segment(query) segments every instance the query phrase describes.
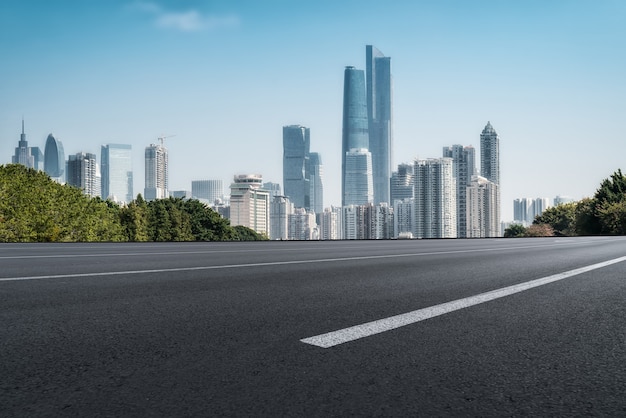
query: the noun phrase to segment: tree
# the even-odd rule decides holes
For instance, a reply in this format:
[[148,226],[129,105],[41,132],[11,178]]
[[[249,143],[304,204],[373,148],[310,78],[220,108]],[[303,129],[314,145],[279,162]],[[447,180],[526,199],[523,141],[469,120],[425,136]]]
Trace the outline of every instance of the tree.
[[548,224],[553,230],[554,235],[561,236],[572,236],[576,234],[576,213],[577,203],[575,202],[561,204],[547,209],[533,221],[533,225],[544,224]]
[[525,237],[551,237],[555,235],[553,227],[546,223],[540,224],[533,224],[529,226],[526,230],[524,234]]
[[526,228],[521,224],[512,224],[507,228],[505,229],[504,233],[504,237],[506,238],[510,238],[521,237],[525,236]]

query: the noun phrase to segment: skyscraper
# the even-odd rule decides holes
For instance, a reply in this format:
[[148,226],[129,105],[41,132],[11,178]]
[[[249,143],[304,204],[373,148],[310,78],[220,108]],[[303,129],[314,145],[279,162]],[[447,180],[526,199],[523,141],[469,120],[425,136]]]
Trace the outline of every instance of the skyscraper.
[[[496,233],[493,235],[485,235],[488,236],[500,236],[500,200],[501,186],[500,181],[499,146],[499,137],[489,121],[480,135],[480,142],[481,164],[480,170],[481,176],[494,183],[497,185],[496,192],[498,193],[497,200],[498,207],[496,220],[498,225]],[[490,234],[494,231],[488,233]]]
[[270,239],[275,240],[285,240],[289,239],[289,215],[294,212],[294,206],[286,196],[274,196],[270,204]]
[[366,149],[353,149],[346,153],[345,168],[345,178],[344,206],[351,205],[365,205],[373,202],[372,166],[371,157],[371,153]]
[[133,185],[132,154],[132,149],[131,145],[123,144],[106,144],[101,146],[101,195],[103,199],[109,199],[118,203],[130,203],[133,199]]
[[144,198],[149,201],[151,200],[168,198],[168,156],[167,149],[161,144],[150,144],[145,150],[145,177]]
[[390,188],[391,202],[400,201],[407,199],[412,199],[414,196],[414,185],[413,166],[409,164],[399,164],[396,172],[393,172],[390,181]]
[[482,177],[497,184],[500,184],[499,150],[499,138],[495,130],[488,121],[480,136],[480,144],[481,164],[480,171]]
[[475,158],[475,150],[472,146],[452,145],[452,147],[443,147],[443,157],[452,158],[453,162],[453,175],[456,180],[457,221],[457,233],[459,238],[465,238],[467,234],[467,219],[466,202],[467,188],[471,182],[472,176],[476,175]]
[[[349,66],[345,68],[344,75],[343,113],[342,134],[342,206],[353,204],[363,204],[352,202],[357,192],[348,188],[362,182],[350,179],[350,175],[347,171],[347,156],[353,150],[358,153],[369,154],[368,148],[369,144],[367,109],[364,72]],[[371,169],[371,153],[370,156],[370,174],[366,181],[369,185],[362,189],[367,192],[372,191],[372,197],[367,196],[359,196],[356,200],[366,203],[373,201],[373,189]]]
[[414,165],[415,187],[415,226],[416,230],[414,236],[420,238],[457,238],[456,205],[456,189],[452,169],[452,159],[448,158],[440,159],[416,160]]
[[283,182],[284,192],[296,208],[301,208],[310,209],[310,169],[309,165],[310,151],[310,129],[299,125],[283,126]]
[[367,104],[368,118],[369,143],[368,148],[372,155],[372,161],[374,192],[374,203],[390,202],[389,180],[391,175],[393,135],[392,130],[392,90],[391,59],[383,55],[381,51],[371,45],[366,45],[366,52]]
[[35,163],[35,157],[32,153],[31,149],[28,145],[26,138],[24,126],[24,119],[22,119],[22,131],[18,145],[15,149],[15,153],[12,159],[12,163],[16,164],[20,164],[30,168],[36,168]]
[[68,156],[67,169],[67,184],[77,187],[83,190],[83,193],[89,196],[94,197],[100,196],[100,178],[96,161],[96,154],[80,152],[79,153]]
[[320,153],[312,152],[309,159],[310,165],[310,210],[317,214],[322,213],[324,209],[323,202],[323,194],[324,190],[323,185],[323,165]]
[[60,140],[56,139],[52,133],[50,133],[47,138],[45,146],[44,157],[44,171],[52,178],[62,182],[63,180],[65,168],[65,159],[63,146]]

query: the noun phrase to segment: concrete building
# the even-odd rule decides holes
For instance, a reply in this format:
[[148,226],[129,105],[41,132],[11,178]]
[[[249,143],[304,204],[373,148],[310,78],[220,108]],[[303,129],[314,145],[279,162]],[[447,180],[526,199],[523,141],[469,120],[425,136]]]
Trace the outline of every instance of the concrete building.
[[325,208],[323,212],[319,214],[320,240],[337,240],[342,239],[343,235],[342,222],[342,207],[332,207],[330,208]]
[[81,152],[69,156],[67,164],[67,184],[80,188],[84,194],[93,197],[100,197],[101,189],[99,167],[97,166],[96,159],[96,155],[92,153],[86,153]]
[[434,159],[416,160],[414,165],[415,197],[415,227],[414,236],[418,238],[457,238],[456,198],[456,186],[452,166],[452,158],[446,158]]
[[286,196],[276,196],[272,198],[270,205],[270,239],[275,240],[289,240],[289,217],[294,211],[294,206]]
[[168,168],[168,151],[162,144],[152,144],[145,148],[145,177],[144,198],[148,201],[157,199],[161,199],[169,197],[168,189],[168,181],[169,177]]
[[270,226],[270,195],[268,191],[261,188],[262,184],[262,176],[258,174],[249,174],[245,175],[234,175],[234,181],[230,187],[230,219],[232,227],[240,225],[245,226],[261,234],[265,234],[267,237],[271,237]]
[[486,179],[480,176],[473,176],[470,184],[467,189],[467,238],[474,238],[497,237],[501,236],[500,231],[501,226],[500,221],[500,195],[497,184]]
[[475,149],[471,146],[457,145],[459,144],[443,148],[443,157],[452,158],[453,162],[453,175],[456,181],[457,222],[457,233],[459,238],[465,238],[467,233],[466,192],[473,176],[477,174],[475,162]]

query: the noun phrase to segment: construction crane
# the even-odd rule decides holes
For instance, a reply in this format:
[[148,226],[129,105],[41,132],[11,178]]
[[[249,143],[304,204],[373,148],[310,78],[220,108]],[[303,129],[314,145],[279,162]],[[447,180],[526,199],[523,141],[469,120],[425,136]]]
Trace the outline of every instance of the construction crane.
[[160,142],[161,146],[164,146],[164,140],[167,138],[174,137],[177,135],[168,135],[166,136],[162,135],[158,137],[158,139]]

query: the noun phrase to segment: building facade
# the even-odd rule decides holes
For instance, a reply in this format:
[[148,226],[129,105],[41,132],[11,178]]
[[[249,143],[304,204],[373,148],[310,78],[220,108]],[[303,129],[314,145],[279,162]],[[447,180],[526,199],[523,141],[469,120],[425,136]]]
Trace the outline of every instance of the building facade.
[[223,184],[222,180],[194,180],[191,184],[191,194],[193,198],[207,201],[210,205],[214,205],[219,201],[223,201],[224,195],[224,191]]
[[290,200],[296,208],[304,208],[308,210],[310,207],[310,168],[309,164],[310,152],[310,129],[299,125],[283,126],[283,181],[284,193]]
[[311,152],[309,161],[310,163],[310,210],[317,214],[322,213],[324,209],[324,202],[323,197],[324,193],[323,180],[323,166],[321,156],[318,152]]
[[391,176],[393,139],[392,124],[392,88],[391,59],[372,45],[366,45],[366,81],[369,143],[368,148],[372,155],[372,160],[374,199],[374,203],[390,202],[390,185],[389,180]]
[[344,202],[348,205],[364,205],[373,203],[373,194],[372,171],[371,153],[366,149],[352,149],[346,154],[345,169],[346,178],[345,181]]
[[132,158],[132,149],[131,145],[125,144],[107,144],[101,146],[101,196],[105,199],[109,199],[118,203],[130,203],[133,199],[133,181]]
[[466,234],[468,238],[500,237],[500,195],[497,184],[488,180],[481,176],[473,176],[471,181],[467,189],[467,232]]
[[271,237],[270,226],[270,195],[268,191],[261,188],[262,184],[262,176],[258,174],[250,174],[246,175],[234,175],[234,181],[230,187],[230,220],[232,226],[245,226],[261,234],[265,234],[267,237]]
[[[497,185],[497,193],[501,193],[500,172],[499,141],[499,137],[492,125],[488,121],[480,136],[480,149],[481,159],[480,175],[489,181]],[[494,235],[486,235],[489,236],[501,236],[500,229],[500,207],[498,207],[497,216],[498,232]],[[499,194],[497,200],[500,205],[500,198]],[[485,232],[485,234],[491,234],[491,232]]]
[[399,164],[396,172],[393,172],[390,181],[390,192],[392,205],[396,201],[402,201],[406,199],[412,199],[414,196],[414,187],[413,166],[409,164]]
[[12,164],[20,164],[25,166],[31,168],[37,169],[35,162],[35,157],[32,152],[31,147],[29,147],[26,138],[25,130],[24,125],[24,121],[22,118],[22,131],[18,145],[15,149],[15,153],[12,157]]
[[272,198],[270,205],[270,239],[275,240],[289,240],[289,217],[294,211],[294,206],[286,196],[276,196]]
[[95,154],[79,152],[79,153],[68,156],[67,169],[67,184],[80,188],[86,196],[96,197],[100,196],[101,189],[100,184],[100,177]]
[[161,144],[150,144],[145,150],[145,177],[144,198],[149,201],[151,200],[168,198],[168,153],[166,148]]
[[342,222],[342,208],[333,206],[329,208],[325,208],[323,212],[319,215],[320,239],[323,240],[337,240],[342,239],[343,235]]
[[[369,144],[367,106],[365,84],[365,76],[363,71],[350,66],[345,68],[344,75],[343,109],[342,130],[342,206],[353,204],[346,198],[355,194],[355,192],[348,189],[351,185],[355,184],[355,180],[350,179],[347,170],[346,160],[349,152],[352,150],[368,150]],[[372,183],[371,174],[368,182]]]
[[471,146],[457,145],[443,148],[443,157],[451,158],[453,162],[453,175],[456,180],[457,221],[457,233],[459,238],[465,238],[467,235],[467,223],[466,200],[467,189],[473,176],[477,175],[475,161],[475,149]]
[[46,140],[44,151],[44,171],[53,179],[59,182],[65,182],[65,156],[63,146],[60,140],[57,139],[51,132]]
[[456,188],[452,166],[452,159],[448,158],[416,160],[414,165],[415,197],[415,227],[414,236],[418,238],[457,238],[456,199]]

